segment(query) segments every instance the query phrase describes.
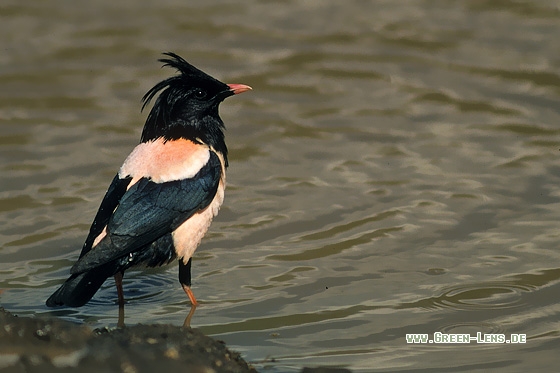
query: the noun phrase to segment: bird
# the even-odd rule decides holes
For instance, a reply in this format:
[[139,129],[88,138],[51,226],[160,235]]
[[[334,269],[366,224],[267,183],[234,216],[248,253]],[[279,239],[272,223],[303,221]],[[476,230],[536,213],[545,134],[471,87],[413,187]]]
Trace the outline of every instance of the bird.
[[173,52],[166,52],[159,61],[166,67],[174,68],[177,73],[153,86],[142,98],[142,111],[155,99],[145,122],[139,143],[127,157],[109,186],[96,214],[78,259],[70,270],[70,277],[45,301],[48,307],[62,306],[80,307],[88,303],[108,277],[114,276],[119,306],[124,307],[123,276],[128,268],[135,266],[157,267],[179,259],[179,282],[193,306],[199,305],[191,289],[191,275],[192,257],[223,202],[225,186],[225,172],[228,165],[228,151],[225,141],[225,125],[219,115],[219,104],[228,97],[251,90],[250,86],[242,84],[226,84],[201,71]]

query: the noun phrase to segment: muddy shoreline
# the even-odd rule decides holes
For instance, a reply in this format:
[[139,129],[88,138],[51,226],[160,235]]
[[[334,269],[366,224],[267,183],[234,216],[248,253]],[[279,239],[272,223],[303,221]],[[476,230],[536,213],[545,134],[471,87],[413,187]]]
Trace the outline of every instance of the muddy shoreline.
[[[0,372],[19,372],[78,371],[82,373],[104,371],[134,373],[162,371],[185,371],[197,373],[225,372],[256,373],[255,369],[243,359],[239,353],[229,350],[224,343],[207,336],[196,329],[163,324],[146,325],[142,324],[110,329],[106,328],[96,329],[55,318],[40,318],[18,317],[0,307]],[[326,368],[304,368],[301,372],[350,372],[346,369]]]
[[130,372],[179,371],[188,367],[190,372],[256,372],[256,370],[246,363],[238,353],[229,350],[224,343],[204,335],[196,329],[166,325],[137,325],[111,329],[94,329],[67,321],[54,318],[38,318],[18,317],[0,308],[0,370],[10,369],[14,371],[77,370],[81,372],[117,371]]

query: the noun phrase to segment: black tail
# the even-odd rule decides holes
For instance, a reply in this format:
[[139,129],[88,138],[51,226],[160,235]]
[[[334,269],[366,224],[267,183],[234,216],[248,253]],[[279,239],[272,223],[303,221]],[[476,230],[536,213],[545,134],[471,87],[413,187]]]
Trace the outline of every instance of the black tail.
[[82,306],[88,302],[100,288],[107,278],[113,275],[117,272],[115,263],[110,263],[94,268],[86,272],[75,274],[68,278],[62,286],[47,299],[46,304],[49,307],[61,306],[78,307]]

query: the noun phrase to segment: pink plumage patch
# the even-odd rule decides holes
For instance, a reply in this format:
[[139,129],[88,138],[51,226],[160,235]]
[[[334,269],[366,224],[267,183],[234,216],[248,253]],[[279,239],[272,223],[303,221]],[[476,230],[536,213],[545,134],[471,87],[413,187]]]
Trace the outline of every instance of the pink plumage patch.
[[162,138],[139,144],[126,159],[119,172],[119,177],[123,178],[129,176],[133,177],[130,187],[135,184],[141,177],[151,178],[153,182],[160,183],[175,180],[179,180],[193,177],[208,161],[210,155],[208,146],[195,143],[189,140],[182,139],[164,142]]

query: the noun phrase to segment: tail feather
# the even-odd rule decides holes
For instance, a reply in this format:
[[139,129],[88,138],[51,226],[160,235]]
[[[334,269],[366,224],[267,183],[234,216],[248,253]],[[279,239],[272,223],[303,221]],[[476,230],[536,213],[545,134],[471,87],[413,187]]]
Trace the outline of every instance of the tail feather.
[[61,306],[80,307],[87,303],[91,299],[108,277],[114,275],[117,271],[116,265],[112,263],[107,264],[78,274],[74,274],[66,280],[62,286],[47,299],[46,304],[49,307]]

